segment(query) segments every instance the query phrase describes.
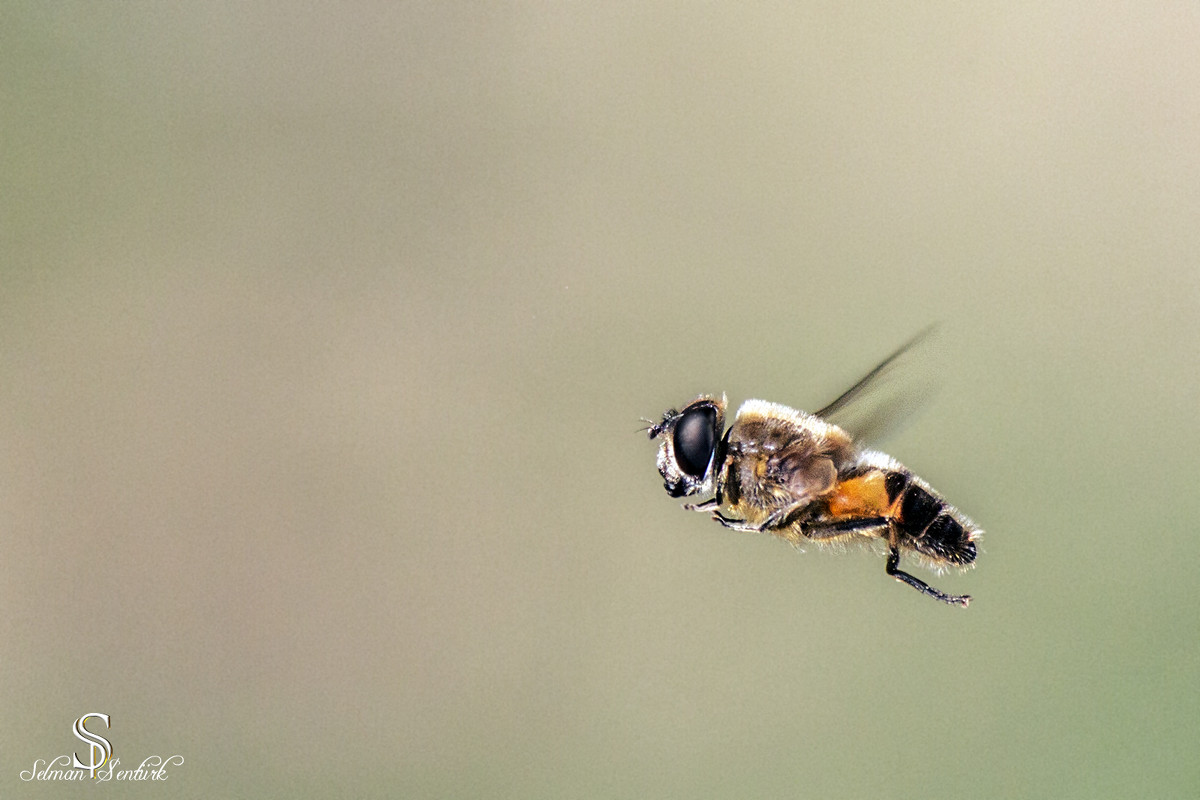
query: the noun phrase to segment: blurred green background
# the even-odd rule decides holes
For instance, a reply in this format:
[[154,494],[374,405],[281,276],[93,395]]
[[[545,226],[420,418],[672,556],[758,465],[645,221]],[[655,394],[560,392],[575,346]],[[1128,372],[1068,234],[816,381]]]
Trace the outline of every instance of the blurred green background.
[[[185,756],[166,783],[103,787],[120,796],[1074,798],[1200,795],[1200,507],[1196,487],[1200,424],[1200,9],[1193,3],[869,4],[159,4],[9,3],[0,12],[0,796],[76,797],[77,785],[21,782],[36,760],[84,749],[69,728],[85,712],[107,713],[122,769],[152,754]],[[818,408],[928,322],[942,321],[942,391],[887,448],[988,530],[978,570],[931,581],[976,598],[968,612],[942,606],[887,578],[878,556],[799,553],[770,537],[729,533],[665,496],[639,422],[706,391]]]

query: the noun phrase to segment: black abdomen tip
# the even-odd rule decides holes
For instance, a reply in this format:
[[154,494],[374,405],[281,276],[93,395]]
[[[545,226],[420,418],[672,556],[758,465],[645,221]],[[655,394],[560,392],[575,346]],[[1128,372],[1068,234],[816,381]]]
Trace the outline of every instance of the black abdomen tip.
[[916,536],[914,544],[918,550],[932,557],[957,565],[971,564],[977,556],[977,547],[962,525],[948,513],[942,513],[922,532]]

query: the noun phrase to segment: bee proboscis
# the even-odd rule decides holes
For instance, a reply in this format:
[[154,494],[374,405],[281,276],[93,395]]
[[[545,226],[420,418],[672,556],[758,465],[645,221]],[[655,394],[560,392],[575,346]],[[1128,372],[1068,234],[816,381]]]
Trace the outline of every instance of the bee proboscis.
[[968,606],[971,596],[946,594],[899,568],[901,554],[910,554],[934,570],[969,567],[974,563],[982,530],[906,467],[884,453],[858,446],[849,433],[825,419],[864,392],[883,371],[922,338],[923,333],[896,351],[829,406],[814,414],[759,400],[749,400],[741,405],[730,428],[724,429],[726,399],[703,394],[679,410],[671,409],[647,428],[650,439],[661,439],[656,463],[667,491],[673,497],[709,495],[704,502],[684,504],[684,508],[707,513],[726,527],[741,531],[769,532],[795,544],[878,540],[887,547],[886,573],[929,596],[951,605]]

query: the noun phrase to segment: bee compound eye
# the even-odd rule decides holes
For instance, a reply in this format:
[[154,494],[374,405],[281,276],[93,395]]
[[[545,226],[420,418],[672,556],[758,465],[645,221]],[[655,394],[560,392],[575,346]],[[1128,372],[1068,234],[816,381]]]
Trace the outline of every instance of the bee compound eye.
[[715,446],[716,436],[716,409],[706,406],[686,411],[677,422],[674,433],[673,444],[676,460],[681,470],[688,475],[697,478],[704,476]]

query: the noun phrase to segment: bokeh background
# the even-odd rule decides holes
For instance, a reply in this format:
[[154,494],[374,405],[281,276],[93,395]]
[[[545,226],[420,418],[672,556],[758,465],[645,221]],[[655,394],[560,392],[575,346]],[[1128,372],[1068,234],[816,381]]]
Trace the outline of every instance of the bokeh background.
[[[1200,795],[1200,498],[1200,6],[1111,2],[974,5],[609,3],[191,4],[4,3],[0,27],[0,796],[75,797],[81,786],[21,782],[34,761],[84,749],[69,728],[85,712],[107,713],[122,769],[151,754],[185,756],[166,783],[102,787],[116,797],[1173,797]],[[940,605],[886,578],[878,556],[799,553],[770,537],[729,533],[665,497],[639,422],[706,390],[818,408],[921,327],[942,322],[941,392],[887,448],[988,529],[979,569],[933,582],[976,599],[966,612]]]

